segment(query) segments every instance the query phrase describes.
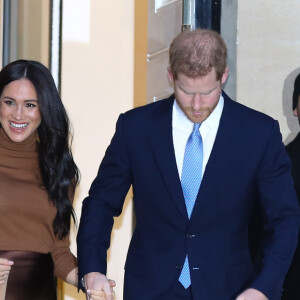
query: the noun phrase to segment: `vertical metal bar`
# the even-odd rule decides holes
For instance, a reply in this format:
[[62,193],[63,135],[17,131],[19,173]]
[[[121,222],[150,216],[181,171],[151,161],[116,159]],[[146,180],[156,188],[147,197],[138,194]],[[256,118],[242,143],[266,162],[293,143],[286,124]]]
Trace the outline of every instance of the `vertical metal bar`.
[[193,30],[196,28],[195,25],[195,0],[183,0],[183,12],[182,27],[182,31],[189,30]]
[[3,43],[2,62],[2,66],[4,66],[9,63],[10,59],[10,38],[11,36],[10,31],[11,11],[11,4],[10,0],[4,0],[3,7]]
[[182,31],[187,30],[194,30],[197,28],[202,28],[211,29],[220,32],[221,7],[221,0],[183,0],[183,14]]
[[51,0],[51,25],[50,40],[51,38],[50,47],[50,56],[49,54],[50,59],[49,66],[50,64],[50,69],[58,90],[60,93],[61,83],[61,55],[62,33],[62,0]]

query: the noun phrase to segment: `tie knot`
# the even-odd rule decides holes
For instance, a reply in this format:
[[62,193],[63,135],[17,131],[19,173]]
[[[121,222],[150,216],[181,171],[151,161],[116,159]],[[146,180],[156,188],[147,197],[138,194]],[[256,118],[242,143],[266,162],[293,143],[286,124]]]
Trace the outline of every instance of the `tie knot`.
[[200,127],[201,123],[194,123],[193,131],[194,131],[198,132]]

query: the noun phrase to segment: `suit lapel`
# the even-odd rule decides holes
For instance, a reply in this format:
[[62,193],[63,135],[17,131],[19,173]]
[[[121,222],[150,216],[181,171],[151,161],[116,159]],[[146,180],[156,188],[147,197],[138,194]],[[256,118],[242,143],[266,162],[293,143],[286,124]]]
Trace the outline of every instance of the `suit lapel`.
[[162,102],[158,109],[154,111],[153,116],[154,119],[149,126],[148,131],[148,137],[158,166],[164,181],[171,196],[183,217],[188,221],[184,198],[178,173],[174,149],[172,131],[172,111],[174,99],[172,95],[168,100],[161,100]]
[[[147,132],[150,144],[159,169],[169,192],[180,212],[187,222],[189,221],[186,210],[185,202],[178,173],[173,143],[172,128],[172,111],[174,96],[166,100],[162,100],[161,106],[153,112],[153,121],[149,125]],[[224,106],[219,127],[213,148],[208,162],[206,168],[197,198],[191,217],[197,216],[208,197],[212,195],[215,188],[218,184],[227,168],[230,167],[230,162],[232,155],[232,151],[236,148],[236,144],[239,139],[234,137],[239,131],[239,124],[241,121],[238,116],[239,112],[233,104],[233,101],[229,99],[227,95],[223,93],[224,99]]]
[[240,130],[239,122],[241,122],[238,117],[239,113],[232,104],[233,101],[229,99],[227,95],[223,93],[224,99],[224,106],[218,130],[211,154],[207,164],[201,185],[193,211],[191,219],[201,211],[201,206],[205,204],[206,200],[214,194],[214,191],[218,185],[218,181],[223,178],[223,174],[230,165],[233,151],[236,149],[238,140],[237,134]]

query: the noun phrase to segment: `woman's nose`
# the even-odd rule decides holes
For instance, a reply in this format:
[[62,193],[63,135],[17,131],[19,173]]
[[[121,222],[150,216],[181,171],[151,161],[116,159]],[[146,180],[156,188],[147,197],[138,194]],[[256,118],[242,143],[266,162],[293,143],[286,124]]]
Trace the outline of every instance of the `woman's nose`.
[[23,118],[24,113],[23,108],[21,105],[17,105],[15,108],[14,113],[13,115],[16,120],[22,120]]

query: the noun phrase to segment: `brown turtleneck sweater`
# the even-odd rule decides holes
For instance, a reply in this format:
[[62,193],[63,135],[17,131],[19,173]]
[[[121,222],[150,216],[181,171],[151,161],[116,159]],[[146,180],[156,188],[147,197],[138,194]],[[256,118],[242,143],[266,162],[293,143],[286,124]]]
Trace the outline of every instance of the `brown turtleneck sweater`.
[[76,267],[76,260],[69,250],[69,236],[62,241],[54,236],[52,225],[53,220],[56,214],[56,209],[53,204],[49,200],[46,190],[42,187],[42,183],[38,159],[37,142],[36,135],[33,135],[23,142],[19,143],[12,142],[7,136],[1,127],[0,129],[0,250],[12,250],[29,251],[41,253],[51,253],[55,268],[55,275],[65,280],[69,272]]

